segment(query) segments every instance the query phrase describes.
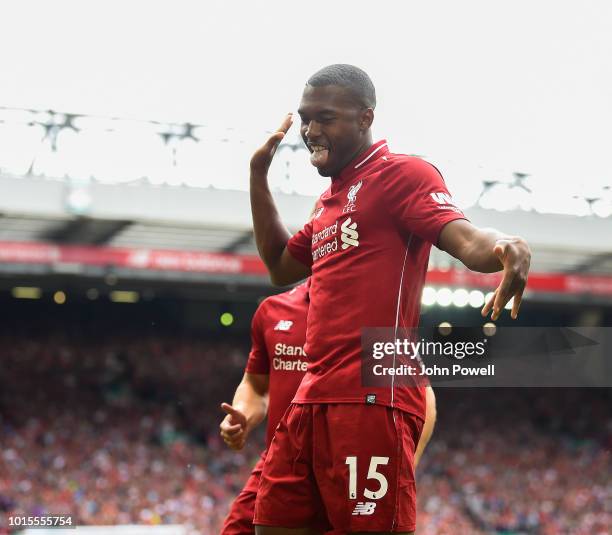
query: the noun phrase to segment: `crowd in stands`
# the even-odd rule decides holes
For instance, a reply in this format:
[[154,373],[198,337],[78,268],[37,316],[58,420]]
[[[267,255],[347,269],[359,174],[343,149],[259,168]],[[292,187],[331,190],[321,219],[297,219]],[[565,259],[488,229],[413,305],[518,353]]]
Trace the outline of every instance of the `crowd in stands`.
[[[612,421],[610,392],[584,389],[500,389],[448,390],[438,389],[439,419],[434,436],[423,458],[419,473],[418,488],[421,514],[419,518],[422,533],[534,533],[546,535],[559,534],[607,534],[612,521]],[[465,524],[465,516],[473,523],[472,528]]]
[[[77,335],[39,333],[33,336],[7,332],[0,334],[0,533],[7,533],[8,514],[71,513],[79,525],[132,524],[185,524],[191,534],[216,535],[232,500],[240,490],[263,445],[263,432],[256,433],[243,452],[229,451],[218,437],[221,401],[229,401],[241,376],[248,351],[247,341],[222,341],[190,335]],[[438,425],[418,472],[418,534],[482,533],[605,534],[612,523],[612,424],[609,393],[598,390],[438,389]]]

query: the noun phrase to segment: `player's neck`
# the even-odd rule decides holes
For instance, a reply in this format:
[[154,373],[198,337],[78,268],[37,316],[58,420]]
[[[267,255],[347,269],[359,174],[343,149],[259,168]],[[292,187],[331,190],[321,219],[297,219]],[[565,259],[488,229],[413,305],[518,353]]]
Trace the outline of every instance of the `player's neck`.
[[353,168],[355,162],[371,148],[374,143],[373,143],[371,134],[368,135],[362,144],[355,150],[353,154],[348,161],[346,165],[342,168],[340,172],[331,179],[335,181],[340,180]]
[[374,144],[373,141],[371,132],[368,132],[363,142],[359,148],[354,154],[352,158],[349,160],[349,164],[353,162],[362,155],[366,153],[371,147]]

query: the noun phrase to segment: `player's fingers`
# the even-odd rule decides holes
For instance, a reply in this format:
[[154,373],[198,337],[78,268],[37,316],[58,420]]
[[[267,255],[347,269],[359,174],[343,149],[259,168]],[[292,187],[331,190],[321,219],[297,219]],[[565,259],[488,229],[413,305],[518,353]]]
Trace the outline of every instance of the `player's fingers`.
[[220,431],[220,432],[221,437],[226,441],[231,441],[236,440],[239,435],[241,431],[240,429],[229,429],[225,428]]
[[268,150],[275,150],[275,149],[288,131],[292,124],[292,114],[290,113],[285,116],[285,117],[278,130],[271,135],[265,145]]
[[518,313],[522,299],[523,292],[521,291],[514,296],[513,306],[512,308],[511,315],[512,319],[517,319]]
[[245,442],[246,437],[243,430],[239,430],[239,432],[234,434],[221,433],[222,438],[226,444],[230,445],[234,445]]
[[223,403],[221,407],[228,415],[226,418],[229,424],[242,426],[243,428],[246,424],[246,417],[243,413],[227,403]]
[[505,306],[512,297],[511,289],[514,278],[514,273],[506,273],[496,293],[493,305],[493,312],[491,316],[491,320],[496,320]]
[[239,424],[231,425],[228,422],[221,427],[220,432],[221,436],[225,438],[229,438],[234,437],[239,435],[239,434],[244,432],[244,428]]
[[499,259],[503,260],[508,244],[508,242],[502,241],[498,241],[495,246],[494,248],[494,252]]
[[481,312],[482,317],[486,317],[492,309],[495,298],[497,291],[497,289],[493,294],[491,298],[489,300],[484,306]]
[[279,128],[278,127],[278,132],[282,132],[285,133],[288,131],[292,124],[293,120],[293,115],[292,113],[288,113],[283,120]]
[[250,160],[251,172],[262,173],[266,174],[276,151],[281,141],[291,126],[293,120],[291,112],[285,116],[278,130],[270,135],[266,142],[258,149],[255,152]]
[[265,145],[265,150],[269,152],[273,156],[278,146],[286,134],[283,132],[276,132],[271,135]]
[[222,432],[227,435],[234,435],[238,433],[243,431],[243,426],[240,424],[230,424],[228,423],[222,427]]
[[220,430],[221,432],[229,425],[231,425],[230,419],[231,421],[231,416],[227,415],[226,415],[219,425]]
[[229,415],[232,416],[238,417],[240,414],[233,406],[227,403],[222,403],[221,405],[221,409]]

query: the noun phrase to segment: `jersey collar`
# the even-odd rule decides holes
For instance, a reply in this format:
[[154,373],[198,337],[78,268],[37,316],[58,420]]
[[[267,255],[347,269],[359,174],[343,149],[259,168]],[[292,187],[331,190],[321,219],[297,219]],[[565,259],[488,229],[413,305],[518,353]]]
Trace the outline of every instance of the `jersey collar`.
[[337,192],[340,187],[348,180],[349,180],[358,174],[361,169],[371,162],[389,153],[386,139],[384,139],[373,144],[365,151],[360,154],[344,167],[337,177],[333,177],[331,187],[333,193]]

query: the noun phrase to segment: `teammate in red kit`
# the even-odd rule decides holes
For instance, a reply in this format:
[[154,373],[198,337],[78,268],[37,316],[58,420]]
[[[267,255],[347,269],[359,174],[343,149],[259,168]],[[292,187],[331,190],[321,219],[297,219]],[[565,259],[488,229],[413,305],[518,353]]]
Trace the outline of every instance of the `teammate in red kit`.
[[365,72],[351,65],[332,65],[317,72],[306,83],[299,109],[302,137],[311,153],[311,162],[322,176],[331,177],[331,184],[319,199],[320,209],[293,238],[282,224],[267,184],[267,173],[276,148],[292,123],[291,114],[251,159],[250,191],[256,243],[274,283],[284,285],[312,274],[306,344],[309,361],[308,370],[291,405],[279,425],[264,464],[255,511],[257,534],[266,535],[313,533],[326,515],[337,532],[414,532],[415,523],[414,455],[425,417],[425,387],[412,387],[392,381],[385,387],[364,387],[361,380],[361,333],[365,327],[417,328],[419,320],[421,295],[432,243],[454,256],[471,269],[483,272],[503,271],[502,282],[482,310],[496,320],[508,301],[515,297],[511,315],[516,318],[527,279],[530,260],[530,250],[524,239],[474,227],[454,204],[438,169],[418,158],[391,153],[385,140],[373,143],[371,130],[376,102],[374,86]]
[[310,280],[287,292],[266,298],[259,306],[253,318],[251,332],[252,344],[243,379],[236,391],[232,405],[224,403],[222,407],[227,414],[220,427],[223,440],[232,448],[241,450],[249,433],[268,415],[266,434],[266,447],[245,486],[233,504],[222,530],[222,535],[239,535],[254,533],[253,520],[255,498],[259,485],[259,480],[265,457],[276,427],[293,397],[306,371],[307,364],[304,349],[307,315],[309,302],[308,291]]
[[[290,291],[265,299],[258,308],[253,318],[251,331],[252,345],[243,379],[236,391],[232,405],[224,403],[222,407],[227,414],[220,426],[221,435],[228,446],[238,450],[243,447],[250,431],[260,423],[267,414],[266,447],[243,489],[233,504],[223,526],[221,535],[249,535],[254,533],[253,519],[256,495],[265,457],[276,427],[291,401],[306,370],[306,356],[303,349],[306,335],[306,320],[309,302],[308,291],[310,279]],[[433,431],[436,415],[434,390],[428,389],[426,427],[418,446],[418,457],[422,453]]]

